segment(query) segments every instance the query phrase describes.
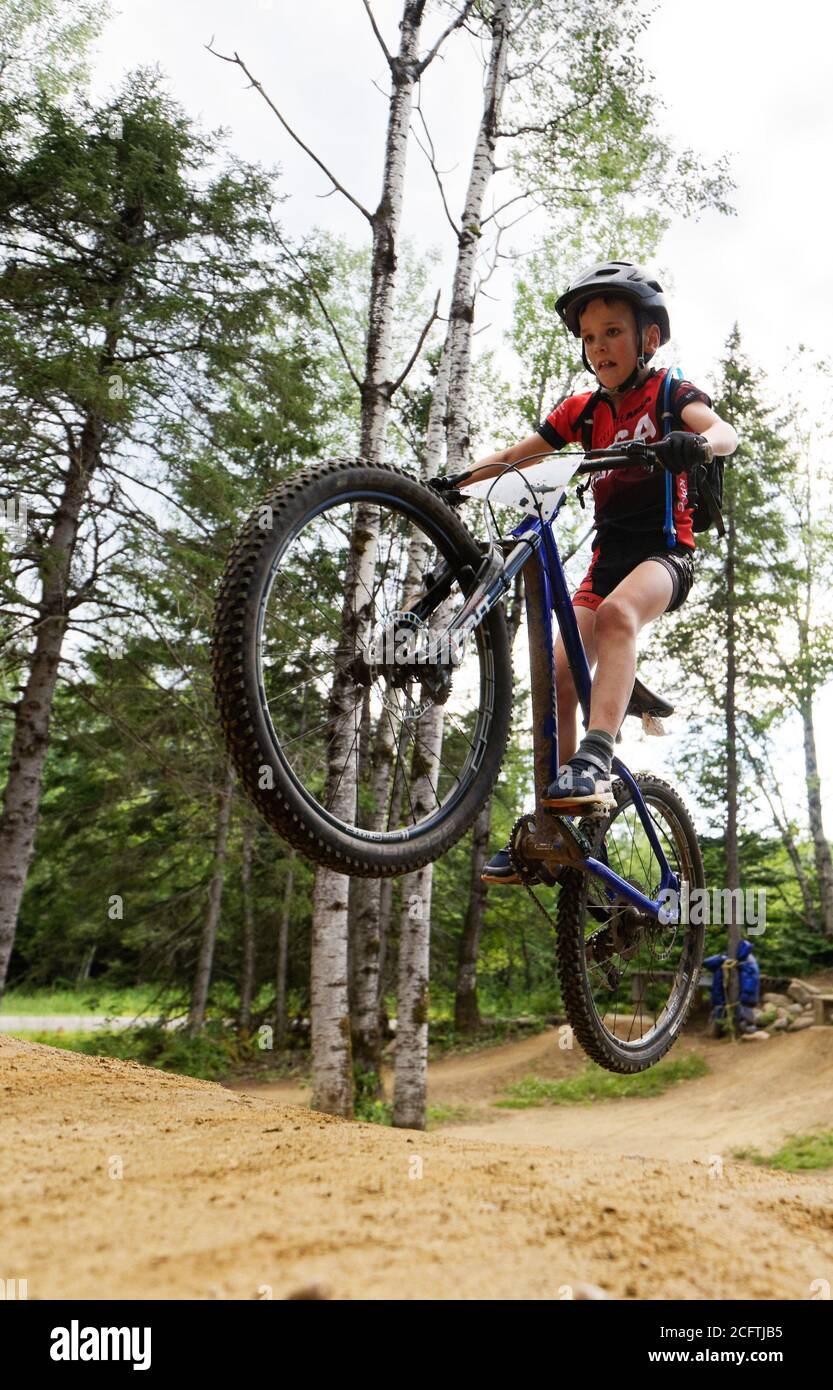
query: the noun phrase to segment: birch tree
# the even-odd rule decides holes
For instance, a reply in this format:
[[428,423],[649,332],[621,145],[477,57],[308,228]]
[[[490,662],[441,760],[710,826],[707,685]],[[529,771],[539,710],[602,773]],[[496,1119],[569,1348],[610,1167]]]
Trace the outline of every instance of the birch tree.
[[[515,0],[486,0],[476,10],[488,48],[484,64],[483,98],[463,207],[458,222],[451,215],[433,139],[420,106],[425,150],[438,184],[445,214],[457,239],[447,331],[430,414],[422,475],[427,481],[437,473],[444,449],[448,471],[458,472],[470,464],[470,412],[472,349],[476,301],[501,254],[500,239],[508,224],[499,220],[510,206],[526,205],[529,212],[556,193],[556,201],[564,203],[561,182],[569,170],[571,203],[582,202],[575,178],[589,180],[584,200],[636,190],[644,174],[631,147],[616,162],[607,157],[588,179],[594,155],[599,156],[612,127],[624,128],[631,143],[658,152],[662,169],[667,170],[672,158],[670,148],[660,140],[640,102],[646,79],[633,60],[634,39],[642,26],[632,3],[616,4],[620,26],[600,28],[596,9],[581,0],[566,4],[521,5]],[[430,919],[432,869],[429,865],[404,879],[400,931],[398,1019],[395,1059],[394,1124],[425,1127]],[[431,709],[420,721],[420,741],[415,753],[423,769],[417,794],[429,805],[430,776],[442,749],[442,709]],[[510,143],[515,185],[501,204],[487,211],[486,200],[496,169],[496,148],[500,140]],[[683,181],[694,206],[723,198],[728,180],[724,170],[718,168],[709,187],[697,187],[696,180]],[[495,228],[491,268],[483,266],[483,234],[490,222]],[[577,134],[585,140],[582,147],[568,143]],[[587,120],[587,108],[593,104],[593,121]],[[515,93],[504,110],[510,85]]]
[[[384,455],[386,426],[392,397],[404,381],[423,345],[420,338],[411,359],[397,374],[391,354],[399,229],[403,202],[406,158],[415,86],[451,33],[464,23],[474,4],[469,0],[452,10],[452,19],[427,53],[420,58],[420,41],[427,0],[405,0],[399,25],[400,41],[396,54],[390,51],[379,28],[369,0],[363,2],[389,70],[391,83],[381,193],[376,209],[368,210],[305,144],[239,55],[218,55],[240,67],[286,131],[366,220],[371,236],[371,268],[368,298],[368,326],[362,374],[349,360],[345,360],[361,400],[360,453],[369,463],[380,462]],[[347,877],[323,866],[317,871],[313,902],[312,996],[314,1108],[344,1116],[352,1113],[353,1089],[349,995],[349,898]],[[354,519],[354,541],[346,583],[345,618],[360,635],[370,616],[359,595],[372,592],[368,581],[376,559],[377,519],[373,509],[360,506]],[[341,775],[349,759],[351,731],[347,718],[338,720],[328,755],[328,804],[335,815],[350,819],[355,815],[356,785],[353,769]],[[336,675],[331,694],[331,708],[337,715],[351,708],[346,675]]]

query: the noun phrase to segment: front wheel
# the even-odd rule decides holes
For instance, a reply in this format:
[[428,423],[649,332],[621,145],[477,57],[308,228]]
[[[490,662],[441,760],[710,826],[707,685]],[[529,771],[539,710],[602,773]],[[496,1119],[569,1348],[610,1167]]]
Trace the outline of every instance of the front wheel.
[[491,608],[463,649],[442,638],[474,589],[484,554],[451,508],[422,484],[392,466],[337,460],[305,469],[268,495],[247,520],[226,566],[217,603],[214,642],[214,690],[229,748],[250,798],[279,834],[308,858],[350,875],[387,876],[409,872],[439,858],[464,834],[493,787],[507,743],[512,699],[510,652],[503,604]]
[[[562,875],[557,924],[557,961],[564,1002],[573,1030],[587,1054],[610,1072],[636,1073],[656,1063],[675,1042],[695,999],[703,956],[705,927],[682,921],[668,926],[632,907],[626,898],[612,895],[597,876],[571,869]],[[627,784],[620,780],[612,785],[617,805],[592,831],[592,855],[653,900],[659,896],[661,868]],[[681,916],[686,916],[684,883],[690,891],[704,887],[704,868],[696,833],[688,811],[673,788],[652,774],[635,777],[659,843],[680,884]]]

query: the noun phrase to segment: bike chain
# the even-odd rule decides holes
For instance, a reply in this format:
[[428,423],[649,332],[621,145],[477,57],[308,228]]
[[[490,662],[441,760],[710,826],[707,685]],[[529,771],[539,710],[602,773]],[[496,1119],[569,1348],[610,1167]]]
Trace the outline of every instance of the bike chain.
[[[524,815],[517,820],[510,833],[509,844],[509,855],[513,866],[521,881],[522,885],[540,913],[553,931],[557,933],[557,922],[555,916],[551,914],[533,891],[532,882],[537,880],[516,860],[513,849],[515,834],[522,822],[529,819],[529,815]],[[610,932],[609,923],[600,927],[587,938],[585,944],[586,949],[592,947],[597,939]]]

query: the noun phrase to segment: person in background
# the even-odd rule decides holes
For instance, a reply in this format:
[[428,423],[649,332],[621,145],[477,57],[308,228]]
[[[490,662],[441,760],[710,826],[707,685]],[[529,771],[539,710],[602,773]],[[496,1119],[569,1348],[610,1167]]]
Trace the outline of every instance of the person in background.
[[738,944],[735,962],[725,953],[713,955],[703,961],[704,968],[713,972],[711,991],[712,1005],[711,1021],[717,1034],[727,1023],[727,999],[729,975],[733,968],[737,968],[739,979],[739,996],[735,1011],[735,1025],[740,1033],[756,1032],[755,1011],[760,1001],[760,969],[749,940],[743,939]]

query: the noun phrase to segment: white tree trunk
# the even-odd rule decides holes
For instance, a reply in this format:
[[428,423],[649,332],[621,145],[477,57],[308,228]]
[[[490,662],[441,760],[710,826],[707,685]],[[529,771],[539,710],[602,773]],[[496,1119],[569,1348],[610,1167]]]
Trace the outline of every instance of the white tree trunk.
[[[361,389],[361,455],[369,462],[380,462],[383,456],[386,425],[392,389],[391,351],[396,268],[396,243],[401,217],[407,149],[415,82],[418,77],[418,50],[425,0],[406,0],[400,25],[400,50],[391,65],[392,81],[381,198],[372,219],[372,257],[365,373]],[[317,873],[313,900],[312,985],[312,1053],[315,1107],[345,1116],[352,1113],[352,1059],[348,980],[348,885],[345,876],[322,866]],[[353,533],[362,536],[364,569],[371,574],[375,560],[377,521],[371,508],[358,508]],[[329,773],[338,778],[353,731],[344,720],[344,734],[335,738]],[[352,819],[355,815],[356,783],[354,771],[347,767],[338,792]],[[362,621],[362,610],[348,587],[347,601]]]
[[[425,1129],[426,1120],[430,936],[433,864],[403,877],[397,1003],[393,1123],[399,1127]],[[411,796],[417,818],[429,814],[436,805],[435,795],[443,730],[443,710],[435,705],[417,723],[413,768],[423,774],[416,776]]]
[[[474,312],[474,274],[481,218],[486,192],[494,170],[495,133],[506,83],[508,37],[512,0],[496,0],[491,24],[492,42],[484,95],[484,104],[475,148],[459,238],[448,327],[429,414],[423,478],[435,477],[442,461],[443,443],[447,443],[447,464],[449,472],[461,471],[468,463],[471,348]],[[430,933],[433,867],[429,865],[404,878],[400,935],[393,1123],[397,1126],[424,1129],[426,1121]],[[437,803],[434,792],[442,747],[444,718],[442,707],[431,708],[418,723],[419,746],[413,757],[424,762],[425,774],[417,778],[414,802],[418,817],[431,811]],[[413,545],[409,567],[416,582],[424,570],[425,546]]]

